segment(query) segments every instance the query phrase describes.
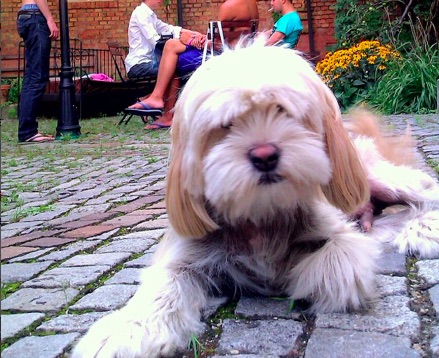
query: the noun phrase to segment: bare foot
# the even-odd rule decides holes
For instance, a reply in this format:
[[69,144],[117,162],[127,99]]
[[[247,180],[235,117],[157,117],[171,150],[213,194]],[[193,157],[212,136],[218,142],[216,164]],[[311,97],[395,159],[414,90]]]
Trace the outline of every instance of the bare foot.
[[155,99],[150,96],[144,100],[140,101],[142,102],[137,102],[129,107],[129,108],[134,109],[163,109],[164,105],[164,103],[163,99]]
[[170,128],[172,124],[173,115],[169,112],[166,112],[163,116],[159,117],[158,118],[157,120],[150,124],[149,124],[143,128],[146,130],[153,130],[165,128]]

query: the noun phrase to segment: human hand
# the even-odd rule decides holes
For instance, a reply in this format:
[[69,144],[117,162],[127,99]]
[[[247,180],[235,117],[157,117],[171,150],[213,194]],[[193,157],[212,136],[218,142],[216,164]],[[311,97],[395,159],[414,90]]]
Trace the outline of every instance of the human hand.
[[48,28],[49,26],[50,33],[49,37],[52,39],[56,40],[59,36],[59,30],[54,20],[50,20],[46,23],[48,23]]
[[204,44],[206,40],[206,36],[201,34],[198,34],[190,40],[189,45],[195,47],[199,49],[203,48]]

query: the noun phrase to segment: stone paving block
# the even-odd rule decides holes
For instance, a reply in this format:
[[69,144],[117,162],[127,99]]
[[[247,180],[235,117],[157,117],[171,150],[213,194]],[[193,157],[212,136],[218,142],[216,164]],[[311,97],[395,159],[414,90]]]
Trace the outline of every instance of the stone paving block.
[[73,305],[70,308],[74,310],[87,310],[104,311],[113,310],[121,307],[134,295],[138,288],[138,285],[106,285],[99,287],[94,291],[84,296]]
[[143,190],[145,187],[146,186],[142,183],[138,183],[134,184],[129,184],[116,188],[109,192],[110,193],[121,193],[125,194],[127,193],[131,193],[138,190]]
[[291,310],[290,306],[291,302],[287,299],[264,298],[260,297],[242,297],[239,301],[235,310],[235,314],[243,316],[247,318],[259,319],[264,318],[285,318],[289,319],[294,318],[299,318],[302,313],[296,310]]
[[166,230],[164,229],[151,229],[153,230],[135,231],[130,233],[115,237],[114,240],[123,239],[141,239],[145,240],[150,239],[158,240],[160,238],[165,234]]
[[45,315],[42,313],[22,313],[24,314],[19,314],[1,315],[1,337],[2,341],[15,335],[29,326],[36,321],[43,318]]
[[139,196],[129,194],[127,195],[120,196],[114,199],[110,200],[110,202],[113,206],[113,204],[119,205],[120,204],[124,204],[135,201],[135,200],[139,199]]
[[51,247],[49,248],[48,248],[37,250],[25,255],[19,257],[14,259],[11,259],[7,262],[9,263],[20,262],[28,260],[38,259],[39,257],[44,255],[50,252],[56,248]]
[[60,227],[67,224],[67,223],[71,223],[81,218],[86,214],[82,213],[76,213],[72,214],[71,210],[66,216],[62,216],[59,218],[54,219],[47,222],[42,225],[45,227],[60,226]]
[[163,199],[162,196],[159,196],[151,195],[149,196],[140,198],[134,201],[124,205],[121,205],[117,207],[110,210],[110,212],[119,212],[128,213],[148,205],[156,202]]
[[437,323],[433,325],[432,330],[432,335],[430,343],[430,347],[432,352],[433,358],[439,358],[439,322],[435,322]]
[[150,209],[166,209],[166,205],[165,200],[163,200],[161,201],[156,203],[150,206]]
[[388,357],[397,358],[421,358],[420,354],[411,348],[410,338],[396,337],[379,333],[369,332],[359,332],[348,330],[316,328],[308,342],[305,352],[305,358],[359,358],[357,357],[366,358]]
[[51,252],[49,254],[39,257],[36,261],[46,261],[50,260],[59,261],[64,260],[70,256],[78,252],[85,250],[91,249],[99,245],[99,241],[90,241],[76,241],[59,249],[59,250]]
[[30,227],[31,226],[38,226],[45,222],[43,221],[39,220],[41,221],[32,221],[31,223],[27,221],[21,221],[4,225],[2,226],[2,230],[12,230],[16,229],[21,231]]
[[[17,235],[21,232],[21,229],[15,229],[5,230],[2,226],[0,237],[1,235],[1,240],[3,241],[4,239],[13,237]],[[2,215],[1,223],[2,222],[7,222],[10,220],[8,219],[4,219]]]
[[102,241],[106,240],[110,238],[120,230],[120,228],[116,228],[112,230],[95,236],[89,237],[88,236],[87,241],[93,240],[94,241]]
[[94,252],[97,254],[102,253],[119,252],[140,253],[145,251],[151,246],[157,242],[152,239],[127,239],[125,240],[116,240],[108,244],[101,247]]
[[105,194],[103,195],[89,200],[85,202],[90,205],[95,205],[104,204],[110,202],[115,199],[121,196],[118,194]]
[[26,243],[26,246],[33,247],[53,247],[65,245],[69,243],[74,242],[78,239],[74,238],[71,238],[53,237],[44,237],[30,241]]
[[53,190],[50,191],[56,191],[64,189],[70,188],[82,182],[78,179],[73,179],[68,181],[67,181],[51,189]]
[[133,211],[131,214],[136,215],[151,215],[156,217],[158,216],[166,213],[166,209],[162,209],[160,208],[156,209],[152,208],[147,208],[149,209],[141,209]]
[[66,232],[62,234],[63,237],[72,238],[86,238],[94,236],[101,234],[105,232],[112,231],[115,227],[111,225],[90,225]]
[[105,285],[122,284],[132,284],[136,285],[140,284],[141,280],[140,282],[141,275],[144,270],[140,268],[124,268],[118,272],[112,277],[105,282]]
[[2,265],[1,270],[1,282],[6,283],[23,282],[29,280],[34,276],[47,269],[54,261],[45,261],[47,262],[23,263],[14,263],[6,264]]
[[95,213],[103,213],[107,211],[111,206],[112,205],[107,203],[104,203],[100,204],[93,204],[95,205],[87,204],[83,205],[75,208],[71,210],[69,214],[82,214],[82,216]]
[[72,209],[74,207],[71,205],[66,205],[56,204],[55,209],[53,210],[44,212],[39,214],[28,216],[22,219],[21,221],[26,222],[44,221],[48,221],[60,216]]
[[12,258],[18,257],[27,253],[32,252],[37,250],[37,248],[26,247],[20,246],[21,247],[13,246],[7,246],[9,247],[5,247],[1,248],[1,260],[3,261]]
[[424,260],[416,262],[416,267],[418,270],[418,274],[425,282],[427,287],[430,287],[439,283],[439,259],[434,259],[432,260]]
[[88,221],[95,223],[101,222],[108,219],[113,216],[117,214],[113,213],[107,212],[105,213],[94,213],[83,216],[81,220]]
[[377,275],[377,289],[380,296],[381,297],[396,295],[403,295],[407,294],[407,279],[404,277],[391,276],[383,275]]
[[5,238],[2,237],[1,242],[1,246],[2,248],[6,246],[15,245],[16,245],[29,241],[40,238],[46,236],[53,236],[58,234],[62,232],[62,230],[52,230],[48,231],[35,231],[29,234]]
[[80,189],[82,191],[79,191],[73,195],[69,197],[67,201],[71,203],[84,200],[87,200],[91,198],[97,197],[102,193],[108,190],[108,188],[104,186],[101,186],[91,189],[84,190]]
[[122,252],[120,253],[113,253],[91,254],[84,254],[78,255],[62,263],[60,267],[83,266],[91,266],[100,265],[109,266],[113,267],[117,265],[121,262],[127,259],[132,253],[128,253]]
[[76,229],[88,226],[90,226],[94,223],[92,221],[78,220],[74,220],[76,221],[71,221],[63,223],[57,224],[52,224],[52,222],[47,223],[48,226],[55,226],[63,229],[70,230]]
[[[139,268],[148,267],[152,265],[153,261],[153,256],[157,245],[154,245],[144,255],[136,259],[129,261],[127,261],[124,265],[124,267],[131,268]],[[152,252],[151,249],[155,249]]]
[[79,291],[72,288],[59,289],[59,288],[46,289],[42,288],[23,288],[13,293],[5,299],[1,301],[1,310],[13,310],[25,312],[33,312],[37,311],[46,312],[53,312],[59,310],[74,299],[78,295]]
[[438,317],[439,319],[439,283],[428,290],[430,297],[430,299],[436,312],[436,317]]
[[2,353],[2,358],[58,358],[64,353],[66,353],[69,346],[79,337],[79,333],[70,333],[68,334],[64,334],[45,336],[41,337],[33,336],[23,338],[4,350]]
[[145,220],[153,218],[151,217],[153,216],[126,214],[128,215],[119,216],[115,218],[103,222],[102,225],[111,225],[121,227],[127,227],[135,225],[145,221]]
[[407,274],[405,255],[395,252],[384,252],[381,257],[378,261],[379,273],[387,275],[392,274],[398,276],[402,276]]
[[316,322],[315,324],[317,328],[337,328],[347,330],[352,330],[366,332],[372,332],[389,334],[395,336],[400,336],[415,339],[419,336],[420,330],[420,321],[416,313],[409,309],[409,298],[404,296],[388,296],[381,299],[367,312],[355,313],[339,313],[317,314]]
[[133,230],[156,229],[165,228],[167,228],[169,227],[169,220],[165,219],[156,219],[154,220],[146,221],[139,224],[134,227]]
[[48,332],[54,331],[58,333],[69,333],[74,332],[85,333],[94,322],[110,313],[111,312],[93,312],[79,315],[71,314],[61,315],[43,323],[37,327],[37,331]]
[[31,287],[54,288],[59,287],[63,288],[70,287],[79,288],[97,280],[102,275],[110,270],[111,266],[106,266],[92,265],[94,266],[76,267],[59,267],[46,271],[41,275],[33,279],[23,283],[22,287]]
[[295,347],[295,340],[303,333],[302,324],[293,320],[287,320],[281,319],[277,320],[255,321],[241,321],[226,319],[223,323],[223,331],[218,345],[217,354],[260,354],[258,355],[272,354],[277,356],[284,355],[288,355]]

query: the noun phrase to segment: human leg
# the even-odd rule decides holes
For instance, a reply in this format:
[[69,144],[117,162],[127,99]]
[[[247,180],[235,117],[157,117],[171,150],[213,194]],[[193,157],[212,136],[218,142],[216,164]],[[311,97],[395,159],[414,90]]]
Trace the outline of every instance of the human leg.
[[152,123],[147,125],[144,129],[148,130],[152,130],[166,128],[170,127],[172,125],[173,113],[173,109],[175,105],[180,87],[180,81],[178,77],[174,77],[170,84],[168,89],[165,95],[164,108],[164,114]]
[[44,93],[49,74],[49,61],[51,42],[49,35],[51,34],[46,20],[43,15],[36,14],[30,15],[19,15],[17,22],[18,31],[25,43],[25,49],[26,65],[20,99],[19,112],[19,118],[18,139],[21,143],[34,136],[38,133],[38,123],[36,119],[36,114]]
[[[179,39],[172,39],[167,41],[164,47],[162,58],[160,62],[157,81],[153,91],[149,97],[141,102],[152,108],[163,108],[165,95],[170,83],[176,71],[179,55],[186,50],[186,46]],[[144,109],[141,104],[136,103],[129,108]]]

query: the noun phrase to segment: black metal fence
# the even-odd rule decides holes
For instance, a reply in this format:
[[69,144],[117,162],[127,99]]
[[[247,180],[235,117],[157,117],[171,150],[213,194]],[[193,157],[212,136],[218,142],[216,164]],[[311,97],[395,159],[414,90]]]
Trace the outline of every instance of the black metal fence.
[[[79,118],[83,118],[102,115],[113,115],[119,113],[128,105],[135,102],[139,89],[134,90],[124,79],[120,79],[109,49],[97,49],[83,48],[81,40],[76,38],[70,40],[70,60],[73,73],[73,80],[75,87],[75,105],[78,110]],[[61,64],[61,42],[57,40],[52,42],[49,79],[39,115],[57,117],[59,112],[59,88]],[[25,64],[25,48],[22,41],[19,45],[18,65],[19,69],[19,83],[24,74]],[[109,77],[114,81],[96,80],[96,74],[103,74]],[[151,89],[151,84],[146,84],[141,90],[146,95]]]

